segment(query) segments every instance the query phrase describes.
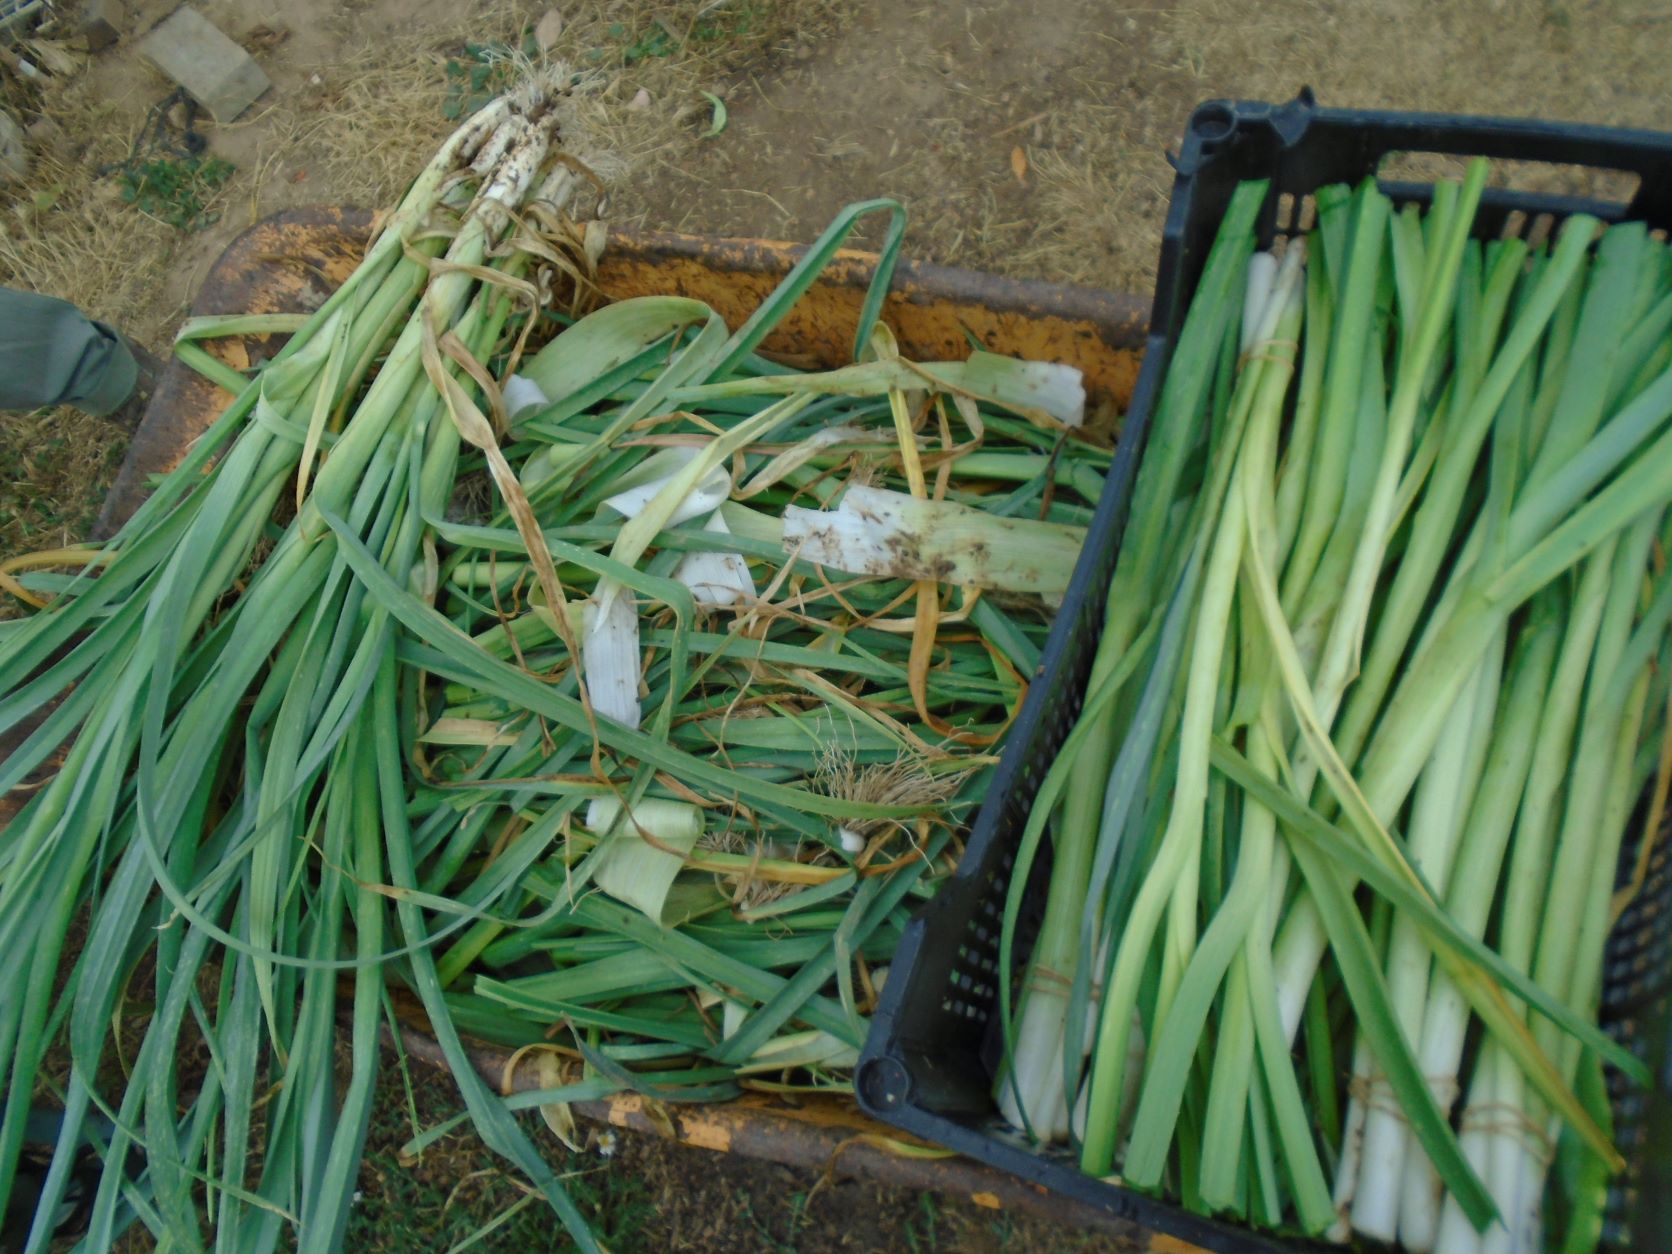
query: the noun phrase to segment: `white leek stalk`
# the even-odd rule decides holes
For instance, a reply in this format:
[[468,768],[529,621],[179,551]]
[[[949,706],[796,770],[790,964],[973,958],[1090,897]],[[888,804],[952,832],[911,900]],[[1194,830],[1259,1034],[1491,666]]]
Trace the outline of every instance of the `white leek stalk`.
[[848,488],[836,510],[822,511],[790,506],[784,510],[783,541],[786,552],[796,553],[804,560],[858,575],[921,580],[1023,593],[1058,594],[1066,591],[1084,536],[1084,529],[1062,524],[997,516],[954,502],[919,499],[903,493],[856,485]]
[[[1503,689],[1490,756],[1469,814],[1468,839],[1453,873],[1445,904],[1461,926],[1477,938],[1484,935],[1500,876],[1500,869],[1518,808],[1511,800],[1521,798],[1533,757],[1539,715],[1545,710],[1549,680],[1559,638],[1559,622],[1547,613],[1524,634]],[[1455,1099],[1470,1012],[1465,996],[1445,971],[1436,971],[1425,1016],[1418,1060],[1444,1110]],[[1441,1183],[1430,1160],[1413,1138],[1407,1138],[1399,1224],[1400,1243],[1417,1254],[1435,1249],[1440,1219]],[[1478,1121],[1465,1118],[1461,1139],[1464,1152],[1479,1172],[1486,1162],[1485,1139]]]
[[1043,425],[1079,427],[1084,422],[1085,394],[1082,372],[1065,364],[1022,360],[977,350],[966,361],[913,363],[897,357],[861,363],[821,373],[762,375],[679,389],[672,396],[677,401],[699,401],[718,397],[750,395],[830,395],[875,396],[894,390],[920,393],[931,386],[1010,409]]
[[512,419],[547,404],[549,399],[537,383],[523,375],[513,374],[506,381],[502,390],[502,398],[506,412]]
[[[1496,708],[1503,633],[1495,650],[1490,651],[1456,702],[1416,792],[1411,827],[1410,857],[1437,894],[1444,894],[1464,828]],[[1375,1101],[1380,1076],[1376,1076],[1365,1098],[1368,1104],[1357,1190],[1353,1197],[1352,1224],[1357,1231],[1391,1242],[1397,1234],[1402,1173],[1411,1139],[1408,1124],[1391,1101]],[[1422,1035],[1431,960],[1429,948],[1414,920],[1399,914],[1393,922],[1387,966],[1389,990],[1408,1040],[1417,1041]],[[1427,1076],[1441,1110],[1448,1110],[1457,1097],[1455,1081],[1431,1075]]]
[[[694,600],[700,606],[723,606],[755,600],[758,591],[749,570],[747,561],[739,553],[730,551],[694,551],[685,555],[675,570],[674,577],[691,589]],[[717,509],[704,524],[704,532],[729,536],[730,531],[721,512]]]
[[641,708],[639,695],[641,660],[638,612],[632,596],[624,590],[618,590],[599,611],[591,615],[587,630],[581,642],[582,665],[592,706],[596,712],[633,728],[640,725]]

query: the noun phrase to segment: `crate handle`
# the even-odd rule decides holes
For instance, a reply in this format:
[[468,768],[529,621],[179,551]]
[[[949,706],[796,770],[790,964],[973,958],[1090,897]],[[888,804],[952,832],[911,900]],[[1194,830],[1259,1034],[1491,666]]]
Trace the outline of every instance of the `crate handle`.
[[[1263,131],[1280,169],[1323,164],[1358,169],[1375,168],[1391,153],[1426,153],[1584,166],[1637,174],[1641,183],[1630,202],[1622,205],[1597,204],[1611,220],[1642,219],[1655,228],[1672,229],[1672,134],[1529,119],[1325,108],[1317,105],[1311,89],[1303,88],[1294,100],[1279,105],[1250,101],[1210,100],[1197,107],[1188,124],[1184,143],[1174,164],[1181,174],[1195,174],[1211,163],[1226,140],[1238,132]],[[1315,188],[1286,188],[1282,190],[1311,191]]]

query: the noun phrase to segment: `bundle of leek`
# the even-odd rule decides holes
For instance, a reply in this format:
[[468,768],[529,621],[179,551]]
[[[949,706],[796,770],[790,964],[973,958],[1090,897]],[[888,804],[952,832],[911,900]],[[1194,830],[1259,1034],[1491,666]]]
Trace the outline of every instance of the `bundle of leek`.
[[850,208],[735,336],[699,301],[648,296],[606,307],[563,330],[515,379],[512,456],[553,567],[547,576],[506,517],[483,524],[435,521],[434,609],[392,585],[372,589],[410,629],[400,722],[419,768],[407,803],[427,890],[472,905],[471,923],[438,964],[455,1020],[478,1036],[536,1051],[548,1074],[685,1101],[732,1098],[743,1084],[845,1086],[888,962],[910,910],[934,890],[1037,664],[1052,599],[1065,592],[1110,456],[1072,436],[1085,402],[1077,371],[976,353],[963,363],[907,363],[870,312],[860,326],[864,361],[836,370],[802,374],[752,351],[826,263],[857,215],[886,204]]
[[[1430,210],[1395,209],[1373,183],[1317,192],[1318,226],[1275,256],[1252,253],[1264,183],[1237,189],[1178,341],[1142,464],[1083,715],[1048,776],[1026,832],[1004,932],[1008,954],[1027,870],[1048,827],[1054,854],[1045,924],[1022,987],[997,1096],[1010,1120],[1041,1138],[1072,1136],[1085,1170],[1263,1226],[1397,1239],[1411,1249],[1537,1249],[1552,1147],[1571,1155],[1580,1187],[1558,1201],[1578,1245],[1596,1241],[1601,1185],[1620,1160],[1608,1137],[1603,1062],[1641,1081],[1644,1066],[1596,1027],[1603,944],[1617,909],[1613,871],[1633,806],[1662,755],[1647,714],[1667,701],[1672,589],[1661,555],[1672,505],[1672,278],[1667,249],[1640,227],[1571,217],[1548,244],[1470,238],[1485,171],[1476,165],[1462,184],[1439,184]],[[1463,1048],[1474,1021],[1484,1043],[1472,1059]]]
[[[10,1197],[33,1099],[61,1102],[64,1116],[28,1248],[44,1249],[73,1168],[89,1146],[105,1163],[82,1248],[103,1249],[136,1220],[163,1246],[252,1250],[340,1245],[367,1126],[390,981],[417,995],[483,1139],[533,1179],[584,1250],[596,1243],[512,1110],[632,1087],[672,1100],[723,1096],[763,1070],[823,1082],[850,1060],[909,898],[930,891],[1037,659],[1051,597],[1063,590],[1108,458],[1071,435],[1083,402],[1075,372],[994,358],[920,365],[901,359],[877,317],[904,223],[896,205],[868,204],[848,212],[735,334],[696,301],[645,299],[576,321],[526,364],[555,281],[585,272],[596,239],[564,216],[585,171],[558,144],[569,76],[555,73],[482,110],[447,143],[384,226],[358,270],[252,380],[215,361],[196,339],[274,326],[239,318],[188,328],[179,352],[238,398],[126,526],[73,576],[34,569],[7,582],[42,610],[0,634],[0,731],[28,731],[0,768],[0,793],[64,755],[0,839],[0,943],[27,971],[0,991],[0,1052],[9,1080],[0,1136],[0,1199]],[[797,375],[753,352],[865,212],[882,206],[896,218],[857,338],[865,360],[841,371]],[[474,1072],[459,1033],[548,1046],[542,1091],[505,1103]],[[340,1093],[333,1046],[340,1008],[351,1021],[352,1064]],[[70,1064],[63,1085],[40,1080],[50,1050]],[[506,425],[505,394],[537,397]]]
[[[62,765],[7,827],[0,859],[0,937],[27,972],[0,991],[0,1054],[8,1076],[0,1145],[0,1198],[10,1196],[46,1050],[68,1051],[63,1122],[28,1246],[44,1249],[71,1168],[88,1144],[105,1162],[83,1247],[103,1250],[137,1218],[163,1243],[199,1249],[206,1217],[223,1248],[272,1249],[289,1225],[313,1248],[340,1240],[370,1109],[387,964],[397,961],[438,1014],[438,1033],[462,1062],[441,1010],[425,922],[408,897],[398,898],[400,936],[385,936],[385,900],[415,884],[404,820],[402,770],[388,714],[394,700],[393,622],[351,575],[344,547],[372,553],[383,576],[406,584],[424,569],[424,515],[445,505],[459,458],[461,425],[452,400],[474,359],[491,351],[542,257],[558,255],[538,221],[555,221],[585,181],[558,140],[569,113],[567,75],[553,72],[480,110],[447,141],[388,219],[358,269],[252,381],[217,363],[190,341],[181,350],[238,397],[118,534],[73,579],[30,578],[52,600],[0,642],[1,727],[40,720],[0,768],[0,790],[10,790],[62,749]],[[460,1083],[485,1138],[529,1174],[585,1244],[585,1226],[536,1148],[465,1066]],[[333,1079],[338,979],[353,976],[353,1069],[339,1105]],[[112,1058],[113,1023],[138,1024],[130,999],[149,1005],[135,1055]],[[256,1126],[265,1130],[260,1171],[245,1166]],[[65,953],[73,924],[86,925],[79,953]],[[115,1124],[108,1142],[96,1132],[95,1107]]]

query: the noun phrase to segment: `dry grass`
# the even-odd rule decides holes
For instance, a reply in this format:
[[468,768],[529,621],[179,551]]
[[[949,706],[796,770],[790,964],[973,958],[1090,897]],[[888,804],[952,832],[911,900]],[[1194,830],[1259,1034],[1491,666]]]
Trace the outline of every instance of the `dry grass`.
[[[465,43],[517,45],[544,11],[544,5],[499,0],[486,6],[453,6],[441,22],[378,21],[371,10],[338,14],[346,49],[329,64],[290,70],[295,89],[275,92],[232,126],[208,129],[212,151],[234,155],[240,170],[216,200],[222,221],[198,235],[187,235],[121,201],[116,180],[97,171],[124,158],[143,119],[143,106],[113,96],[105,79],[93,72],[38,93],[10,97],[7,103],[26,119],[43,116],[56,128],[56,140],[37,149],[31,184],[0,199],[0,282],[61,296],[154,349],[163,350],[213,260],[240,229],[277,210],[311,202],[374,206],[390,204],[454,124],[443,113],[450,91],[449,62],[463,60]],[[563,7],[563,30],[546,55],[584,67],[583,134],[569,142],[633,202],[638,182],[700,140],[708,109],[700,90],[722,86],[726,76],[770,57],[798,32],[832,29],[834,0],[794,0],[774,5],[745,0],[584,0]],[[125,446],[125,434],[108,424],[61,410],[5,419],[0,432],[0,514],[0,552],[26,551],[84,533]],[[225,0],[211,14],[234,32],[255,7]],[[145,104],[163,94],[158,87],[138,93]],[[649,95],[647,108],[632,103],[641,89]]]
[[[1194,103],[1215,98],[1283,101],[1310,84],[1323,105],[1517,116],[1663,129],[1669,126],[1664,66],[1672,45],[1672,21],[1660,0],[1345,0],[1294,0],[1280,5],[1231,0],[1187,0],[1110,25],[1109,68],[1098,73],[1110,90],[1088,95],[1075,123],[1048,136],[1048,149],[1036,157],[1040,230],[1018,258],[1033,273],[1140,292],[1150,287],[1171,173],[1161,153],[1177,143]],[[1630,181],[1566,169],[1520,166],[1501,171],[1522,187],[1620,197],[1629,194]],[[1455,172],[1456,164],[1430,160],[1403,167],[1419,178]]]
[[1167,36],[1182,59],[1198,65],[1207,94],[1284,99],[1305,81],[1327,102],[1354,106],[1542,116],[1556,119],[1654,127],[1666,125],[1665,55],[1672,45],[1667,9],[1657,0],[1497,0],[1460,4],[1418,0],[1385,0],[1375,3],[1300,0],[1280,6],[1251,6],[1228,0],[1188,0],[1174,11]]
[[[846,198],[893,190],[914,204],[913,252],[947,262],[1125,289],[1147,288],[1171,173],[1162,159],[1196,100],[1214,96],[1284,99],[1309,82],[1325,103],[1547,116],[1654,127],[1665,119],[1662,68],[1672,32],[1655,0],[1516,0],[1458,5],[1426,0],[1300,0],[1280,6],[1197,0],[1149,11],[1059,0],[1046,12],[974,3],[962,17],[930,7],[896,15],[867,0],[679,0],[587,0],[562,7],[563,30],[551,52],[588,70],[586,147],[618,176],[617,219],[716,231],[810,234]],[[465,44],[511,41],[536,21],[544,6],[500,0],[412,28],[385,23],[374,39],[345,14],[346,51],[261,111],[211,138],[258,134],[253,153],[224,195],[228,223],[213,242],[264,213],[299,202],[389,203],[446,129],[447,63]],[[61,294],[155,345],[165,340],[189,295],[177,276],[200,273],[213,254],[117,200],[112,183],[92,171],[121,157],[138,120],[80,79],[40,103],[70,142],[39,158],[35,183],[2,211],[0,280]],[[705,89],[732,99],[736,142],[704,145]],[[1025,187],[1014,187],[1002,157],[1014,142],[1030,162]],[[982,81],[983,59],[1012,56],[1001,81]],[[801,104],[821,121],[808,135],[789,123]]]
[[[544,6],[500,0],[486,6],[459,6],[450,22],[351,38],[339,60],[314,70],[296,92],[264,102],[238,123],[209,130],[212,147],[254,150],[221,197],[227,220],[215,240],[272,211],[298,203],[389,204],[454,125],[443,113],[451,85],[448,63],[462,61],[464,44],[515,46],[538,19]],[[637,171],[660,160],[676,160],[679,146],[695,141],[709,109],[699,92],[770,52],[793,31],[827,28],[834,22],[832,0],[798,0],[772,5],[705,0],[589,0],[563,7],[563,31],[546,53],[583,70],[586,134],[570,143],[626,186]],[[42,152],[32,184],[5,207],[6,226],[0,237],[0,281],[56,293],[156,344],[162,342],[181,313],[177,302],[161,301],[159,279],[193,256],[188,237],[120,202],[113,179],[97,177],[97,167],[121,159],[141,119],[105,97],[97,80],[74,80],[35,104],[72,141],[55,157]],[[294,183],[274,176],[280,165],[303,177]],[[647,108],[632,105],[641,88],[650,96]]]
[[[636,209],[647,223],[726,234],[810,239],[849,199],[895,195],[912,211],[909,254],[947,264],[1135,292],[1150,289],[1172,173],[1165,160],[1197,102],[1218,97],[1283,101],[1309,83],[1326,105],[1551,117],[1618,125],[1665,126],[1664,63],[1672,38],[1662,0],[1388,0],[1299,0],[1281,5],[1232,0],[1185,0],[1167,5],[1116,7],[1098,0],[1053,0],[1040,6],[988,0],[953,6],[854,0],[840,39],[805,43],[773,73],[735,82],[734,142],[699,148],[657,188],[640,188]],[[1544,170],[1518,173],[1525,186],[1617,191],[1617,184]]]
[[97,515],[103,492],[86,490],[89,484],[106,484],[114,475],[127,448],[127,433],[106,420],[65,408],[0,416],[0,556],[65,546],[87,536]]
[[41,148],[36,154],[31,186],[5,207],[0,236],[0,282],[53,294],[71,301],[95,317],[132,329],[137,337],[149,342],[163,337],[162,312],[153,300],[179,232],[121,200],[115,179],[97,177],[97,168],[126,157],[128,122],[117,107],[94,91],[73,86],[49,100],[47,114],[65,136],[84,137],[63,146]]
[[[833,5],[827,0],[801,0],[771,5],[703,0],[589,0],[561,7],[563,31],[546,53],[576,66],[582,78],[584,135],[568,137],[572,147],[626,190],[635,174],[696,139],[710,108],[699,93],[772,50],[790,32],[832,25]],[[503,2],[473,12],[453,31],[431,30],[367,45],[333,68],[320,95],[293,110],[287,140],[322,150],[324,171],[335,200],[358,204],[383,204],[395,196],[451,125],[438,108],[447,86],[446,63],[463,44],[514,41],[540,16],[540,6]],[[632,103],[642,89],[649,99],[641,108]],[[400,145],[389,144],[389,135],[401,135]]]

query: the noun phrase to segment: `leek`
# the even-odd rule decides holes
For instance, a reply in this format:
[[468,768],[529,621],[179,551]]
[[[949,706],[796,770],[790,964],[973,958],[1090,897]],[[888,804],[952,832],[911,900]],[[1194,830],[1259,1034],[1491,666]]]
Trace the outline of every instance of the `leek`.
[[[1025,969],[1003,984],[1007,1051],[995,1092],[1004,1117],[1037,1140],[1071,1140],[1085,1170],[1259,1226],[1344,1239],[1348,1229],[1415,1249],[1536,1248],[1546,1192],[1585,1181],[1565,1211],[1594,1215],[1596,1182],[1621,1165],[1593,1099],[1599,1061],[1641,1082],[1644,1067],[1595,1026],[1615,867],[1630,810],[1660,741],[1644,716],[1661,692],[1654,663],[1672,644],[1672,590],[1653,558],[1672,503],[1663,451],[1672,399],[1655,346],[1665,329],[1665,246],[1636,226],[1569,218],[1549,247],[1469,238],[1485,172],[1477,162],[1460,184],[1438,184],[1430,208],[1395,210],[1375,184],[1318,190],[1318,226],[1272,255],[1253,253],[1254,219],[1267,188],[1249,183],[1233,197],[1162,386],[1080,718],[1047,775],[1022,839],[1000,950],[1013,962],[1021,882],[1042,838],[1055,845],[1042,933]],[[1557,1141],[1579,1166],[1546,1181]],[[1483,1048],[1471,1059],[1463,1043],[1478,1024]]]
[[[389,984],[417,996],[482,1140],[527,1176],[583,1250],[598,1246],[514,1111],[536,1104],[563,1135],[562,1102],[627,1090],[666,1100],[725,1101],[749,1086],[844,1088],[907,916],[944,879],[1023,697],[1111,459],[1074,431],[1085,404],[1077,370],[988,354],[941,364],[865,357],[891,340],[878,320],[905,224],[886,200],[850,206],[737,332],[701,302],[667,295],[609,304],[553,332],[542,297],[591,263],[576,212],[581,173],[568,74],[555,74],[489,105],[461,128],[414,184],[353,275],[250,380],[210,358],[199,341],[257,326],[243,316],[187,327],[179,352],[236,398],[113,541],[13,565],[4,587],[44,606],[0,635],[0,729],[44,715],[0,770],[6,792],[62,751],[64,767],[29,799],[0,842],[0,935],[26,968],[0,997],[0,1054],[10,1085],[0,1128],[0,1201],[10,1196],[42,1058],[62,1048],[71,1062],[62,1123],[29,1247],[43,1249],[88,1129],[108,1140],[85,1249],[109,1249],[135,1223],[159,1246],[248,1250],[340,1247],[375,1085]],[[755,351],[867,213],[890,223],[849,366],[815,373],[767,367]],[[798,536],[793,519],[839,513],[871,493],[921,533],[930,563],[883,564]],[[536,1102],[502,1099],[474,1072],[465,1036],[523,1048],[546,1094]],[[110,1049],[136,978],[153,986],[126,1087],[108,1086]],[[201,1078],[184,1067],[195,1038],[214,1061]],[[347,1022],[350,1067],[338,1068],[338,1022]],[[88,925],[79,954],[66,941],[76,918]]]

